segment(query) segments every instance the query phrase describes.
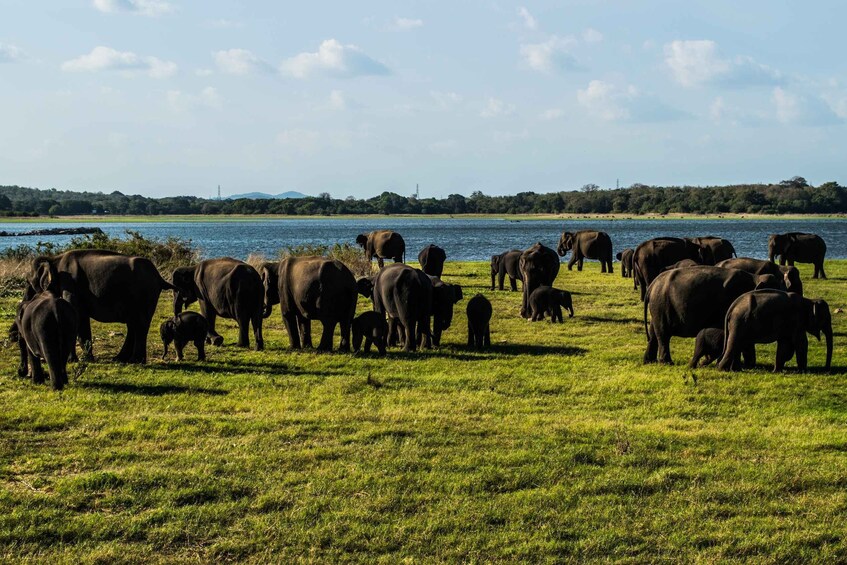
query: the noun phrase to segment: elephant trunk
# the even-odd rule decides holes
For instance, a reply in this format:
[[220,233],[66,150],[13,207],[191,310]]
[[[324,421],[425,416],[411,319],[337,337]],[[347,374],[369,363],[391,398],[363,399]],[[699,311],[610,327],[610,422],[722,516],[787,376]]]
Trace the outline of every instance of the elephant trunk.
[[270,304],[270,302],[266,300],[263,309],[262,317],[265,319],[269,318],[272,312],[272,304]]
[[775,261],[776,252],[775,245],[771,244],[769,246],[768,256],[768,260],[772,263],[776,262]]
[[174,316],[178,316],[182,311],[184,302],[181,298],[179,291],[174,291],[173,306]]

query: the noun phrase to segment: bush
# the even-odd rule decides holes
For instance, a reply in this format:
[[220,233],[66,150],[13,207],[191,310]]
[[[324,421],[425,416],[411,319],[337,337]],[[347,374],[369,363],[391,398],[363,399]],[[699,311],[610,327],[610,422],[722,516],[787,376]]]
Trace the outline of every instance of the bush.
[[332,259],[341,261],[352,271],[355,276],[370,276],[372,273],[372,264],[366,258],[363,250],[357,246],[352,245],[348,243],[338,243],[331,245],[300,245],[291,247],[287,247],[280,253],[281,257],[292,256],[306,256],[311,255],[324,256]]

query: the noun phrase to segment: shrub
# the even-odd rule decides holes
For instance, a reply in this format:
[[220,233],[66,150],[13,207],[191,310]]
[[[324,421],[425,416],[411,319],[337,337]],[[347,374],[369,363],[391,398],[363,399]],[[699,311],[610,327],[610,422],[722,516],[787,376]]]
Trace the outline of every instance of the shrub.
[[328,258],[341,261],[352,271],[355,276],[370,276],[372,273],[372,265],[366,258],[362,249],[348,243],[337,243],[332,245],[302,245],[286,247],[281,253],[281,257],[292,256],[300,256],[315,255],[328,257]]

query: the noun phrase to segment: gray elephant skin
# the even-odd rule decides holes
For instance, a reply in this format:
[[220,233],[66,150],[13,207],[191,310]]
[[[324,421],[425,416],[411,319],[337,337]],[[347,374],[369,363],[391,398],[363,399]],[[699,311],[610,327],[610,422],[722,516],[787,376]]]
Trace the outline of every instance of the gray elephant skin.
[[564,231],[561,235],[557,249],[558,256],[564,257],[568,251],[572,251],[572,256],[567,265],[568,270],[572,270],[572,266],[576,263],[578,271],[582,271],[584,259],[595,259],[601,261],[601,273],[613,273],[613,250],[611,238],[606,232],[591,230],[580,230],[575,232]]
[[90,319],[105,323],[126,323],[126,333],[123,345],[114,359],[119,362],[134,363],[145,363],[147,358],[147,337],[161,291],[174,287],[163,279],[153,263],[146,258],[129,256],[106,250],[74,250],[50,257],[35,258],[28,282],[33,292],[48,290],[43,281],[59,281],[50,283],[75,309],[77,316],[77,329],[78,339],[85,356],[90,359],[93,355]]
[[[715,328],[703,328],[697,335],[695,339],[695,346],[693,355],[688,368],[695,368],[699,366],[707,366],[713,362],[719,360],[723,353],[724,339],[724,333],[723,329]],[[704,361],[700,364],[701,359]]]
[[543,285],[533,291],[530,298],[531,321],[541,321],[547,313],[551,319],[551,323],[563,323],[562,307],[569,312],[569,317],[573,317],[574,313],[571,294],[567,291]]
[[640,288],[641,299],[644,300],[649,284],[667,267],[685,259],[690,259],[701,262],[701,249],[697,244],[690,240],[668,237],[662,237],[649,240],[642,243],[634,250],[632,262],[634,285]]
[[321,351],[331,351],[335,327],[340,326],[340,338],[338,350],[346,352],[350,350],[350,333],[358,296],[356,279],[348,267],[339,261],[320,256],[291,256],[280,260],[275,277],[272,273],[267,274],[265,283],[268,294],[266,304],[279,303],[283,322],[288,333],[291,349],[312,348],[311,321],[321,321],[322,333],[317,349]]
[[734,247],[730,241],[716,236],[704,236],[706,237],[684,238],[696,245],[700,248],[700,263],[707,265],[714,265],[721,261],[732,258],[737,256]]
[[244,262],[233,258],[226,257],[203,261],[193,266],[177,268],[172,274],[172,283],[175,288],[173,303],[175,316],[180,314],[184,307],[198,301],[201,315],[206,319],[208,326],[208,341],[216,345],[221,345],[224,339],[216,332],[216,318],[220,317],[236,320],[239,330],[238,347],[250,347],[249,330],[252,324],[256,350],[261,351],[264,345],[262,331],[264,290],[261,278],[256,269]]
[[[358,353],[362,348],[365,353],[369,353],[372,345],[376,346],[379,355],[384,356],[386,353],[386,345],[388,330],[388,326],[384,315],[374,311],[368,311],[361,314],[354,319],[352,323],[352,341],[353,351]],[[364,346],[361,345],[364,339]]]
[[405,242],[400,234],[391,230],[379,230],[364,234],[359,234],[356,238],[356,243],[364,249],[366,257],[369,262],[376,256],[377,262],[380,269],[384,267],[384,258],[392,259],[396,262],[405,262]]
[[433,289],[432,312],[432,340],[435,347],[440,345],[442,333],[451,327],[454,310],[454,305],[463,299],[463,291],[461,286],[457,284],[446,283],[437,277],[430,277]]
[[520,270],[520,257],[523,252],[520,250],[511,250],[501,254],[491,256],[491,290],[495,290],[495,279],[497,279],[499,290],[504,290],[504,281],[507,275],[509,278],[511,292],[517,291],[517,280],[523,280]]
[[418,260],[424,273],[431,276],[442,277],[444,264],[446,260],[446,252],[441,248],[433,244],[430,244],[423,248],[418,255]]
[[665,271],[654,280],[647,291],[643,307],[644,323],[648,343],[644,356],[644,363],[658,362],[671,364],[670,337],[694,337],[704,328],[723,328],[724,317],[731,303],[741,295],[757,288],[777,288],[780,282],[771,275],[752,275],[742,271],[711,266],[695,267]]
[[538,242],[527,249],[521,255],[519,264],[523,283],[522,304],[520,313],[523,318],[530,318],[529,297],[536,288],[543,285],[552,286],[558,274],[560,267],[559,258],[555,251]]
[[467,346],[479,350],[491,347],[490,336],[490,322],[493,312],[492,306],[489,300],[481,294],[477,294],[468,301],[466,309],[468,329],[468,339]]
[[[380,270],[373,279],[373,297],[374,311],[389,317],[389,344],[392,344],[397,335],[397,325],[401,324],[403,329],[402,342],[405,351],[414,351],[419,344],[431,343],[430,318],[432,314],[433,288],[431,278],[420,270],[401,263],[395,263]],[[424,337],[428,338],[426,342],[422,341]]]
[[169,345],[173,342],[179,362],[183,360],[183,349],[189,343],[193,343],[197,349],[198,361],[206,360],[205,351],[205,343],[208,331],[208,322],[199,312],[185,311],[163,322],[160,326],[160,334],[163,344],[163,360],[167,358]]
[[[819,340],[822,332],[826,339],[826,370],[831,367],[833,333],[829,306],[823,299],[812,300],[795,293],[789,293],[779,290],[759,290],[741,295],[729,308],[725,318],[725,341],[724,352],[718,365],[721,370],[740,370],[740,352],[754,348],[757,343],[777,343],[774,372],[782,371],[786,363],[796,354],[797,368],[802,371],[807,369],[808,347],[807,333],[812,334]],[[755,357],[747,365],[754,365]]]
[[617,252],[616,257],[621,263],[621,274],[623,278],[632,278],[632,261],[634,250],[630,248],[628,248],[618,253]]
[[777,265],[769,261],[743,257],[741,258],[728,259],[718,263],[717,266],[727,268],[733,268],[757,275],[762,275],[769,274],[778,278],[781,282],[780,290],[785,290],[789,292],[795,292],[801,295],[803,294],[803,287],[799,272],[797,268],[792,266],[783,266]]
[[780,257],[780,265],[788,265],[793,266],[795,262],[802,263],[812,263],[814,267],[813,279],[821,278],[826,279],[824,268],[824,261],[827,248],[824,240],[819,235],[797,232],[782,234],[774,234],[769,237],[768,246],[769,250],[768,257],[772,263],[778,255]]
[[45,380],[41,359],[46,362],[52,388],[61,391],[68,382],[67,362],[73,354],[77,335],[77,313],[70,303],[48,291],[33,295],[29,293],[18,307],[17,314],[10,337],[17,342],[20,350],[20,364],[17,375],[23,377],[30,373],[34,383],[41,385]]

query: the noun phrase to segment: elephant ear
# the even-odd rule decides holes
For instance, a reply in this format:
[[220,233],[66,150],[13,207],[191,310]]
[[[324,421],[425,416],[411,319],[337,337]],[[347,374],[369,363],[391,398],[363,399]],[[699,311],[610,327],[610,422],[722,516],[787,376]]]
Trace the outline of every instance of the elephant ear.
[[357,244],[364,247],[367,243],[368,237],[364,234],[359,234],[356,238],[356,240],[355,240]]
[[48,259],[36,259],[34,280],[32,286],[37,290],[57,293],[59,289],[59,283],[58,274],[55,268]]
[[768,289],[775,289],[779,288],[779,283],[777,278],[773,275],[768,274],[768,275],[757,276],[755,290]]

